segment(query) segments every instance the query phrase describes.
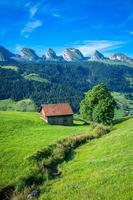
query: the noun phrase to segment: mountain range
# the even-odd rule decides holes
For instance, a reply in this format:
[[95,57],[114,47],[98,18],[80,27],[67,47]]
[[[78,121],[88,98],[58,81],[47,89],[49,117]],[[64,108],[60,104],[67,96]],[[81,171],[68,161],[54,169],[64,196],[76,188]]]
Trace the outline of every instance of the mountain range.
[[127,56],[127,55],[120,53],[113,54],[111,57],[106,57],[101,53],[97,50],[95,50],[95,51],[91,57],[86,57],[82,54],[80,50],[75,48],[66,48],[62,54],[58,56],[54,50],[50,48],[40,57],[39,57],[33,49],[27,48],[22,48],[20,52],[20,54],[15,54],[11,52],[6,48],[2,46],[0,46],[0,62],[10,61],[23,62],[43,62],[47,61],[66,62],[73,62],[92,61],[113,61],[131,64],[133,64],[133,58]]

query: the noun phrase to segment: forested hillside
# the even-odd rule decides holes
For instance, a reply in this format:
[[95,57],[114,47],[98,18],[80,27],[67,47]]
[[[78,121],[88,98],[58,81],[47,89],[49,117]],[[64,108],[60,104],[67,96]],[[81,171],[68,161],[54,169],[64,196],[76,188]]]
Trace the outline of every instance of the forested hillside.
[[77,111],[79,107],[79,103],[83,97],[86,92],[94,85],[101,83],[105,83],[110,91],[114,91],[118,92],[127,93],[131,95],[133,91],[133,68],[128,66],[122,65],[116,65],[100,62],[67,62],[69,63],[61,62],[47,62],[43,63],[20,63],[22,64],[1,63],[0,72],[0,99],[5,99],[20,100],[24,99],[29,98],[35,102],[38,107],[43,103],[51,103],[62,102],[67,101],[71,103],[75,111]]

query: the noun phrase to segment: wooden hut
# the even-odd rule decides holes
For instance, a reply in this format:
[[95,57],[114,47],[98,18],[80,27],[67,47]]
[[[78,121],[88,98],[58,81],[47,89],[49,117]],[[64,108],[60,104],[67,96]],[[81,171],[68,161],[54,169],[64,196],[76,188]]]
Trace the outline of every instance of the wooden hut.
[[60,103],[56,104],[47,104],[41,105],[40,112],[41,118],[47,122],[48,124],[57,125],[61,125],[72,126],[73,124],[73,112],[71,106],[67,103]]

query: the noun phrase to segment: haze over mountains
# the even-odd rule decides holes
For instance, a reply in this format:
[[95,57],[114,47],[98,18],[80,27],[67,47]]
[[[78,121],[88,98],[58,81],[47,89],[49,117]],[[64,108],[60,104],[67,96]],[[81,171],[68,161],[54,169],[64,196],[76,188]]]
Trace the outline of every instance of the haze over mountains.
[[21,49],[20,54],[15,54],[9,51],[9,50],[2,46],[0,46],[0,61],[3,62],[8,61],[27,62],[32,62],[47,61],[66,62],[70,62],[95,61],[117,61],[126,63],[131,64],[133,64],[133,58],[127,56],[127,55],[120,53],[113,54],[111,57],[106,57],[101,53],[97,50],[95,50],[94,54],[90,57],[86,57],[82,54],[80,50],[75,48],[66,48],[62,54],[58,56],[54,50],[50,48],[41,56],[43,57],[39,57],[36,52],[32,49],[28,48],[25,48]]

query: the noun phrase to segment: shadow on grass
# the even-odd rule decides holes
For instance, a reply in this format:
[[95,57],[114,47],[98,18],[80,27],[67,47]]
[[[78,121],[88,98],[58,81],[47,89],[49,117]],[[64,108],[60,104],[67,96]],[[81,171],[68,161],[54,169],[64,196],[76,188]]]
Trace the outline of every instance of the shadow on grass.
[[73,126],[82,126],[89,125],[87,123],[79,124],[74,123]]
[[113,125],[115,125],[123,122],[132,118],[133,118],[133,116],[129,116],[125,117],[121,117],[123,118],[113,120]]
[[66,155],[65,161],[68,162],[74,159],[75,155],[75,151],[72,149],[67,156]]
[[[59,170],[58,165],[55,165],[51,168],[53,169],[50,169],[51,176],[50,179],[57,179],[61,177],[62,173],[62,172],[63,171]],[[68,162],[67,163],[72,160],[73,160],[75,156],[75,152],[72,148],[72,151],[71,149],[69,153],[64,160],[64,162]]]

